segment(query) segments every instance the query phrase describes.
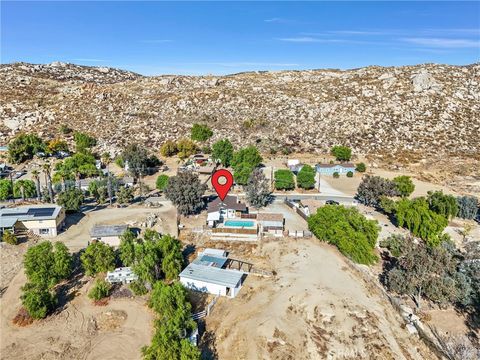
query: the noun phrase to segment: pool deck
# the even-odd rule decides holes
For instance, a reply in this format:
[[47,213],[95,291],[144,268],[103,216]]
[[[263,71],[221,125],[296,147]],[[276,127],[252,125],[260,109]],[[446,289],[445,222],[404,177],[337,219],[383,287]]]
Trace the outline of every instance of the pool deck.
[[[233,219],[228,219],[223,222],[224,223],[217,224],[216,228],[223,228],[242,229],[253,229],[258,228],[258,223],[255,219],[251,219],[231,218]],[[249,223],[253,224],[250,226],[244,226],[226,225],[225,223],[230,222],[228,221],[236,222],[240,222]]]

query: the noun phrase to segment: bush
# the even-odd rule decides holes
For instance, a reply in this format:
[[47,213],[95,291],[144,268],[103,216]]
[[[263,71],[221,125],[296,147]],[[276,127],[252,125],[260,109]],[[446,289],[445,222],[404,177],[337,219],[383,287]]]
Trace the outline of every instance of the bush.
[[436,192],[429,191],[427,197],[427,201],[429,205],[430,210],[434,211],[434,212],[443,216],[448,219],[456,216],[458,212],[458,208],[457,201],[455,197],[451,195],[444,194],[443,191],[434,191]]
[[166,175],[159,175],[156,180],[156,188],[161,191],[164,191],[167,186],[169,181],[169,177]]
[[377,176],[373,176],[365,175],[357,190],[357,199],[363,204],[369,206],[378,206],[381,197],[384,196],[390,197],[398,195],[398,191],[395,184],[390,180]]
[[191,130],[191,139],[193,140],[202,142],[207,140],[213,135],[213,131],[207,126],[202,124],[195,123],[197,124],[194,124]]
[[11,245],[17,245],[18,243],[18,238],[9,230],[5,230],[3,233],[2,237],[2,241]]
[[411,195],[415,189],[415,186],[409,176],[398,176],[393,179],[393,181],[400,196],[405,197],[407,197]]
[[89,298],[97,301],[109,296],[110,290],[111,290],[111,286],[109,283],[102,279],[97,279],[94,285],[88,294]]
[[334,172],[333,174],[333,178],[339,178],[340,176],[340,174],[338,172]]
[[35,154],[39,152],[46,152],[46,145],[41,138],[34,134],[22,134],[17,135],[13,140],[11,140],[8,146],[8,149],[10,160],[15,163],[21,163],[27,160],[32,159]]
[[409,242],[412,240],[407,241],[404,236],[397,234],[392,234],[387,238],[379,242],[380,247],[388,249],[392,255],[393,256],[398,258],[404,254],[408,248]]
[[125,164],[124,160],[122,156],[117,156],[114,161],[115,164],[119,167],[123,169],[125,168]]
[[292,171],[287,169],[278,169],[280,170],[276,170],[274,175],[275,179],[275,188],[278,190],[293,190],[295,187],[294,177]]
[[127,204],[132,202],[134,198],[134,192],[133,188],[129,187],[121,186],[117,193],[117,202],[120,204]]
[[351,154],[352,152],[350,148],[346,146],[333,146],[331,149],[331,154],[336,157],[337,162],[338,161],[349,161],[351,158]]
[[143,283],[144,282],[138,281],[134,281],[129,284],[129,286],[131,290],[135,295],[140,296],[144,295],[148,293],[148,290]]
[[178,155],[180,159],[184,159],[189,157],[189,156],[193,155],[198,151],[198,147],[197,146],[194,142],[189,139],[182,139],[178,141],[177,145],[178,151]]
[[76,131],[73,136],[76,148],[76,152],[81,153],[85,153],[89,149],[97,144],[97,140],[93,137],[88,134],[82,132]]
[[346,175],[347,177],[352,178],[353,176],[354,175],[352,171],[348,171]]
[[212,149],[212,157],[215,161],[219,161],[224,167],[228,167],[231,163],[233,158],[234,149],[231,143],[228,139],[224,139],[218,141],[213,144]]
[[363,173],[366,171],[366,165],[362,162],[360,163],[358,163],[356,167],[356,171]]
[[395,213],[396,211],[397,203],[392,199],[386,196],[381,195],[380,200],[379,199],[378,207],[386,214],[390,215]]
[[458,212],[457,216],[464,219],[473,219],[477,216],[479,204],[477,198],[473,196],[458,196],[457,199]]
[[22,288],[23,292],[21,296],[21,300],[23,305],[29,314],[32,318],[37,319],[45,318],[50,311],[53,310],[56,304],[56,299],[54,295],[45,287],[41,285],[37,284],[28,283]]
[[298,173],[297,178],[297,186],[300,188],[306,189],[310,189],[314,188],[315,184],[315,169],[313,168],[309,165],[304,165]]
[[316,213],[308,218],[308,225],[311,232],[319,239],[330,243],[336,245],[343,254],[358,263],[370,265],[378,260],[374,250],[380,229],[376,220],[368,220],[354,208],[347,208],[341,205],[327,205],[318,209]]
[[165,157],[169,157],[173,156],[178,153],[178,150],[177,145],[174,141],[170,140],[167,140],[161,147],[160,151],[161,155]]
[[0,200],[6,200],[10,198],[13,194],[12,184],[10,180],[8,179],[0,179]]
[[57,197],[57,204],[64,207],[67,212],[77,212],[79,211],[84,200],[84,196],[82,191],[76,188],[70,189],[59,193]]

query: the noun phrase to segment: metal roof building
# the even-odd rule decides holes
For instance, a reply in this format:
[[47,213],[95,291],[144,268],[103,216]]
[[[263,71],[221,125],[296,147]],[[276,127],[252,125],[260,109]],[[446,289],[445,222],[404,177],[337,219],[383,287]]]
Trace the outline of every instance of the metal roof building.
[[120,236],[128,229],[128,225],[96,225],[90,230],[90,235],[92,240],[101,241],[111,246],[115,247],[119,246],[121,241]]
[[0,209],[0,233],[7,229],[19,232],[24,231],[31,232],[38,235],[45,236],[56,236],[59,229],[63,225],[65,217],[65,211],[61,206],[51,205],[33,205],[31,206],[23,206],[12,208],[4,208]]

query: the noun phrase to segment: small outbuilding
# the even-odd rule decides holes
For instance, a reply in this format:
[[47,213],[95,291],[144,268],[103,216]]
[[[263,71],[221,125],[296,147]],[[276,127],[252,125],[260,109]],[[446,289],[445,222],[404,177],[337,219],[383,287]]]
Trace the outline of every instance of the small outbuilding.
[[90,230],[91,241],[100,241],[113,247],[118,247],[120,244],[120,236],[128,229],[128,225],[96,225]]
[[275,233],[279,232],[281,233],[284,229],[284,218],[283,214],[277,213],[257,213],[257,221],[261,226],[263,232],[271,232]]

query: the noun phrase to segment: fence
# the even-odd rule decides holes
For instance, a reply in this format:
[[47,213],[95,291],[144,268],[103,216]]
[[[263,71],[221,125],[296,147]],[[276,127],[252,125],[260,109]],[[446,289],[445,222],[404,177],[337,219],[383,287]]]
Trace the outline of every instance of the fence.
[[216,295],[214,299],[210,302],[204,310],[194,314],[192,314],[192,320],[198,320],[205,317],[209,315],[213,307],[216,303],[220,295]]
[[299,215],[305,220],[309,219],[308,218],[308,217],[299,206],[297,206],[291,201],[286,198],[284,199],[284,203],[288,206],[293,209],[295,209],[295,212]]
[[256,235],[258,230],[256,229],[252,229],[234,228],[213,228],[211,229],[212,233],[226,233],[241,234]]
[[241,213],[240,217],[243,219],[255,219],[257,218],[257,214],[245,214]]

